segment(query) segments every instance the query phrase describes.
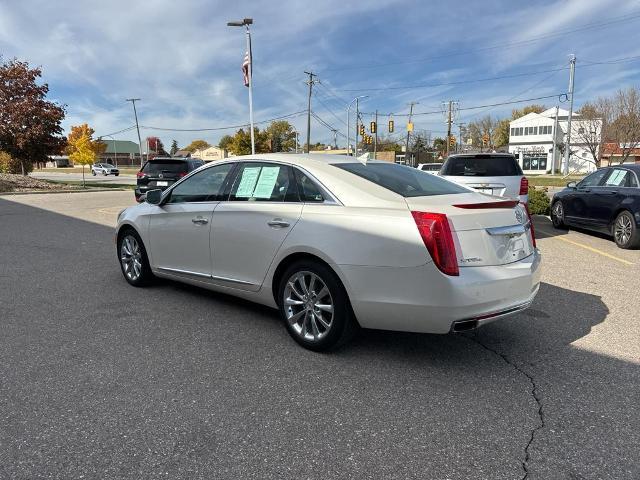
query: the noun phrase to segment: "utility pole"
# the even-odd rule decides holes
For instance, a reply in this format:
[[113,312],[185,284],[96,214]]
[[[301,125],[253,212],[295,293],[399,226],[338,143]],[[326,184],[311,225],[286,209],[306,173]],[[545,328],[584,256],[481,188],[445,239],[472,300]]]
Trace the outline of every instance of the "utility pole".
[[376,108],[375,115],[375,123],[376,129],[375,127],[374,147],[374,160],[378,159],[377,158],[377,154],[378,134],[378,111]]
[[[409,165],[408,161],[409,151],[409,145],[410,131],[408,126],[407,131],[407,133],[405,149],[405,165]],[[412,102],[408,105],[410,106],[410,110],[408,118],[408,125],[411,124],[414,104],[415,105],[419,103],[420,102]]]
[[570,57],[570,66],[569,89],[570,101],[568,117],[567,128],[567,133],[565,149],[564,156],[564,170],[563,172],[566,177],[569,173],[570,146],[571,134],[571,127],[573,107],[574,93],[574,80],[576,57],[573,53]]
[[355,128],[356,128],[355,135],[354,157],[357,157],[358,148],[359,126],[359,101],[360,97],[356,97],[356,107]]
[[331,129],[332,133],[333,131],[334,139],[334,147],[337,151],[338,148],[337,141],[337,134],[338,130],[336,129]]
[[459,153],[463,151],[462,132],[462,130],[465,125],[465,123],[458,123],[457,125],[459,129],[459,139],[458,137],[459,143],[458,142],[459,147]]
[[553,146],[552,155],[552,165],[551,174],[555,176],[556,158],[557,144],[556,140],[558,125],[558,114],[559,108],[557,105],[555,108],[555,117],[553,130],[552,135]]
[[142,100],[139,98],[131,98],[125,100],[128,101],[132,102],[134,113],[136,125],[138,139],[139,141],[139,150],[141,166],[142,166],[143,162],[143,158],[141,142],[141,138],[139,128],[137,113],[136,109],[135,102]]
[[318,76],[312,72],[307,72],[303,72],[309,76],[309,80],[306,82],[309,86],[308,103],[307,140],[307,154],[310,150],[310,137],[311,121],[310,123],[311,117],[311,104],[312,88],[314,84],[318,81],[313,78]]
[[449,155],[450,145],[449,147],[451,135],[452,119],[452,103],[453,103],[450,99],[448,102],[447,127],[447,131],[446,152],[447,156]]

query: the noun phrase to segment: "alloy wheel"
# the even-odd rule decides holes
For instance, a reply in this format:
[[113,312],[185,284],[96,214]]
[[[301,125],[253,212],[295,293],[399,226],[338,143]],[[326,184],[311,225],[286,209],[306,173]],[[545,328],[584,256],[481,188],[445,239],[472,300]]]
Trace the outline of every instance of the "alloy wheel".
[[558,221],[558,223],[562,223],[564,214],[562,202],[561,201],[557,201],[553,206],[553,210],[552,211],[553,215]]
[[297,335],[306,341],[317,342],[328,334],[333,325],[334,309],[334,302],[326,283],[315,273],[308,271],[301,271],[293,274],[288,280],[284,289],[283,298],[283,304],[286,317],[289,324]]
[[618,217],[615,224],[614,229],[614,235],[616,242],[621,245],[626,245],[631,238],[632,232],[632,225],[631,220],[628,215],[623,214]]
[[120,251],[120,257],[123,270],[128,279],[132,281],[136,281],[140,278],[142,271],[142,252],[139,244],[135,237],[131,235],[127,235],[122,239]]

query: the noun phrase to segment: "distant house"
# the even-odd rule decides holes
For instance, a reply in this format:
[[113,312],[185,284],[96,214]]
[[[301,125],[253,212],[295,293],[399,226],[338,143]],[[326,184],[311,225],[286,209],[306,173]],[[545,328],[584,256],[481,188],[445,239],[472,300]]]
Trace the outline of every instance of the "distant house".
[[[602,145],[601,162],[600,166],[614,165],[619,164],[624,153],[623,148],[625,146],[617,143],[605,143]],[[631,150],[629,155],[624,163],[640,163],[640,144],[635,148],[631,148],[633,144],[628,144],[628,148]]]
[[119,166],[140,166],[140,158],[139,147],[137,143],[131,141],[103,139],[100,141],[108,146],[103,153],[99,155],[97,162],[106,163],[110,163]]
[[207,148],[195,150],[193,153],[193,157],[199,158],[206,162],[217,161],[227,158],[229,155],[227,150],[219,148],[220,147],[211,146]]
[[[563,163],[563,156],[562,152],[568,127],[568,110],[558,109],[557,124],[557,130],[554,130],[556,123],[556,108],[551,108],[539,113],[531,112],[510,122],[509,141],[508,151],[516,155],[525,174],[543,174],[551,171],[553,167],[560,169]],[[598,120],[581,120],[580,115],[574,112],[572,119],[572,129],[569,164],[569,171],[585,173],[596,170],[598,159],[593,157],[586,144],[581,141],[579,135],[586,129],[595,129],[593,134],[600,137],[601,133],[602,122]],[[554,156],[554,142],[556,147]]]

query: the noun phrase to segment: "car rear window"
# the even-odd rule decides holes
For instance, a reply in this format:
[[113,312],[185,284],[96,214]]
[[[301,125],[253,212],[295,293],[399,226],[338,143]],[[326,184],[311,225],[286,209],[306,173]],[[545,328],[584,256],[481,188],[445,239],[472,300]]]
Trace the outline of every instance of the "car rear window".
[[147,162],[143,168],[143,172],[148,174],[165,173],[179,173],[188,172],[188,163],[184,161],[174,160],[151,160]]
[[339,163],[334,166],[358,176],[405,197],[413,197],[466,193],[469,191],[461,186],[414,168],[390,163],[370,163],[366,164],[358,163]]
[[518,176],[523,174],[521,169],[514,157],[506,156],[476,155],[478,156],[454,156],[447,159],[444,164],[441,170],[441,175],[458,176],[487,177],[512,176]]

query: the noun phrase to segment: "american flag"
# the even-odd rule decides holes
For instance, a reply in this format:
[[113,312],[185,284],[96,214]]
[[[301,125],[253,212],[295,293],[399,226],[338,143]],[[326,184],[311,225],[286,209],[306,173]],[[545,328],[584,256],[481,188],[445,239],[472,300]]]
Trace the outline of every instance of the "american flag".
[[250,52],[246,52],[242,66],[244,85],[249,88],[250,75],[249,70],[250,70],[251,60],[249,53]]

